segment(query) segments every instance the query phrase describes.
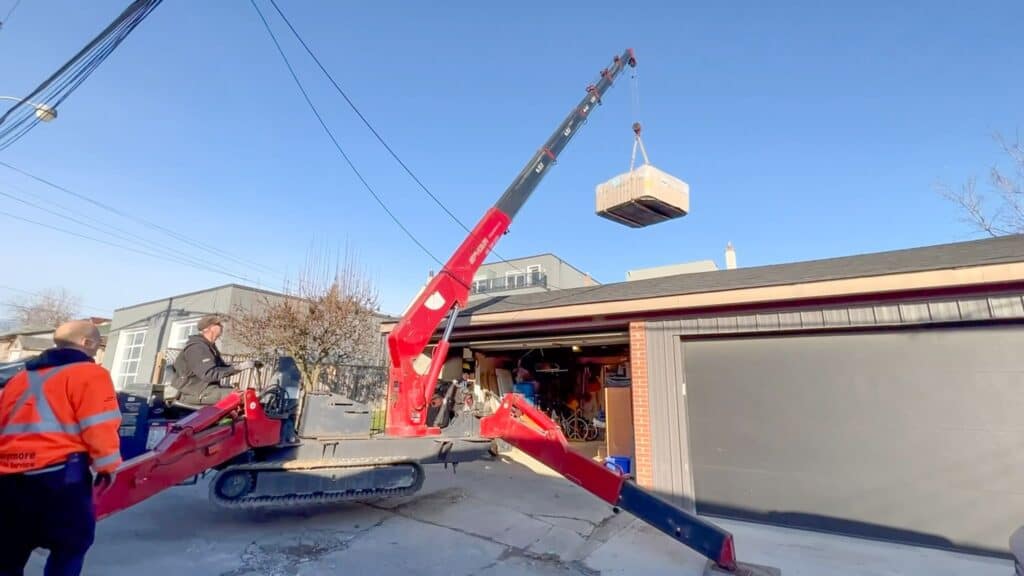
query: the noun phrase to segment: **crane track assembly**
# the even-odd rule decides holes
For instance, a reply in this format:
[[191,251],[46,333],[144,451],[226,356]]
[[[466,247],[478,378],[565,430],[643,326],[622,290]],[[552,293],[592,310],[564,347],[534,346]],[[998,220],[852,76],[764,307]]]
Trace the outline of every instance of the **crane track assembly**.
[[307,505],[321,505],[381,498],[401,497],[413,494],[422,488],[425,476],[424,470],[419,463],[403,458],[374,457],[333,460],[260,462],[230,466],[218,472],[211,482],[209,495],[212,502],[223,508],[241,510],[276,509]]

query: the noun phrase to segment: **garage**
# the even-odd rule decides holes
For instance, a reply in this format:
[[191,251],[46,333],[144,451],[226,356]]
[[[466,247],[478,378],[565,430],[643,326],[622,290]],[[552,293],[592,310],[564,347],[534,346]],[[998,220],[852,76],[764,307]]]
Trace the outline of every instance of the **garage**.
[[776,265],[677,274],[575,289],[492,298],[475,304],[458,319],[452,333],[453,345],[467,346],[475,377],[490,390],[515,389],[515,375],[522,362],[532,377],[546,378],[535,389],[539,401],[566,400],[565,390],[580,390],[579,378],[605,370],[601,354],[626,357],[607,364],[622,387],[601,385],[608,421],[594,457],[628,454],[630,471],[637,483],[691,511],[867,538],[1006,556],[1010,536],[1024,519],[1024,344],[1024,234],[1015,236]]
[[576,333],[542,337],[467,339],[452,342],[452,350],[459,351],[446,367],[445,375],[455,374],[460,369],[470,369],[474,384],[497,397],[513,392],[521,394],[560,424],[572,449],[603,462],[610,458],[627,473],[632,473],[633,433],[628,330],[589,333]]
[[697,508],[700,512],[932,546],[993,551],[1005,548],[1008,536],[1021,522],[1024,504],[1024,368],[1024,327],[1013,325],[898,330],[768,337],[685,339],[681,341],[689,419],[689,435]]

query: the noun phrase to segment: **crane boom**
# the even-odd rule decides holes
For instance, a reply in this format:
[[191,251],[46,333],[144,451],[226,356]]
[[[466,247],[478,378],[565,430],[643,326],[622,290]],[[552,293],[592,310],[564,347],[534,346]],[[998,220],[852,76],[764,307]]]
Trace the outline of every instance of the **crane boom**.
[[[611,66],[601,71],[599,82],[587,87],[586,94],[524,167],[494,206],[489,209],[443,267],[418,294],[388,338],[390,361],[386,434],[399,437],[440,435],[442,430],[427,424],[427,408],[449,349],[449,339],[460,309],[466,306],[474,276],[492,249],[563,150],[584,123],[626,65],[636,67],[636,58],[631,48],[615,57]],[[733,539],[730,533],[648,492],[571,449],[557,424],[516,394],[505,395],[496,412],[480,420],[481,436],[505,441],[547,465],[568,479],[606,502],[631,513],[715,562],[717,566],[731,572],[737,569]],[[446,316],[447,324],[439,341],[429,357],[423,352]]]
[[[624,68],[637,65],[632,49],[624,51],[602,74],[492,207],[485,214],[441,270],[416,297],[388,338],[390,361],[387,420],[384,438],[345,436],[351,432],[335,420],[346,417],[347,404],[321,399],[318,410],[307,411],[302,418],[312,418],[311,432],[298,442],[296,412],[270,400],[273,414],[264,409],[263,398],[250,388],[236,391],[213,406],[204,407],[169,426],[167,436],[149,452],[126,460],[118,471],[117,480],[107,489],[96,488],[97,518],[105,518],[200,473],[216,468],[218,474],[210,484],[217,503],[234,507],[338,501],[415,492],[422,484],[420,463],[468,461],[489,453],[479,440],[503,440],[531,456],[617,509],[625,510],[715,562],[722,570],[738,571],[732,534],[637,486],[624,475],[612,471],[570,448],[559,426],[518,394],[504,395],[497,410],[479,420],[479,438],[445,438],[438,427],[427,426],[427,406],[448,353],[449,341],[459,310],[466,306],[473,276],[552,165]],[[446,316],[447,324],[430,357],[423,352]],[[249,497],[258,484],[268,493]],[[410,485],[399,485],[408,477]]]
[[[386,434],[397,436],[421,436],[441,433],[438,428],[429,427],[426,421],[426,410],[448,351],[448,340],[460,309],[465,307],[474,276],[501,236],[505,234],[512,220],[539,184],[564,148],[587,120],[592,110],[601,103],[602,97],[626,66],[636,67],[636,59],[632,49],[626,49],[623,54],[615,56],[610,67],[602,69],[598,82],[587,87],[586,94],[524,167],[494,206],[489,209],[440,271],[415,298],[400,321],[388,336],[390,360]],[[447,325],[442,337],[428,358],[423,352],[446,316]]]

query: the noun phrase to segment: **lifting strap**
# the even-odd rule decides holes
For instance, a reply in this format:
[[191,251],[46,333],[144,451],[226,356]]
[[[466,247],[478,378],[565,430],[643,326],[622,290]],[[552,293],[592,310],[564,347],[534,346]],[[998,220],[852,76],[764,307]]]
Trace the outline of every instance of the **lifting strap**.
[[636,158],[636,154],[638,146],[642,153],[644,162],[642,163],[645,165],[649,164],[648,157],[640,135],[641,131],[641,126],[639,122],[635,122],[633,125],[633,129],[635,136],[632,152],[630,167],[630,173],[634,170]]

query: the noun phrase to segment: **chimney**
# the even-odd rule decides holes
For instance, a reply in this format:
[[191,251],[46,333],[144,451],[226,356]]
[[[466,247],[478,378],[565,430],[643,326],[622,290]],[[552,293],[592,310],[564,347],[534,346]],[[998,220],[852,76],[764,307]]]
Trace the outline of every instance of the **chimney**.
[[733,245],[728,241],[725,253],[726,268],[730,270],[737,268],[736,259],[736,254]]

